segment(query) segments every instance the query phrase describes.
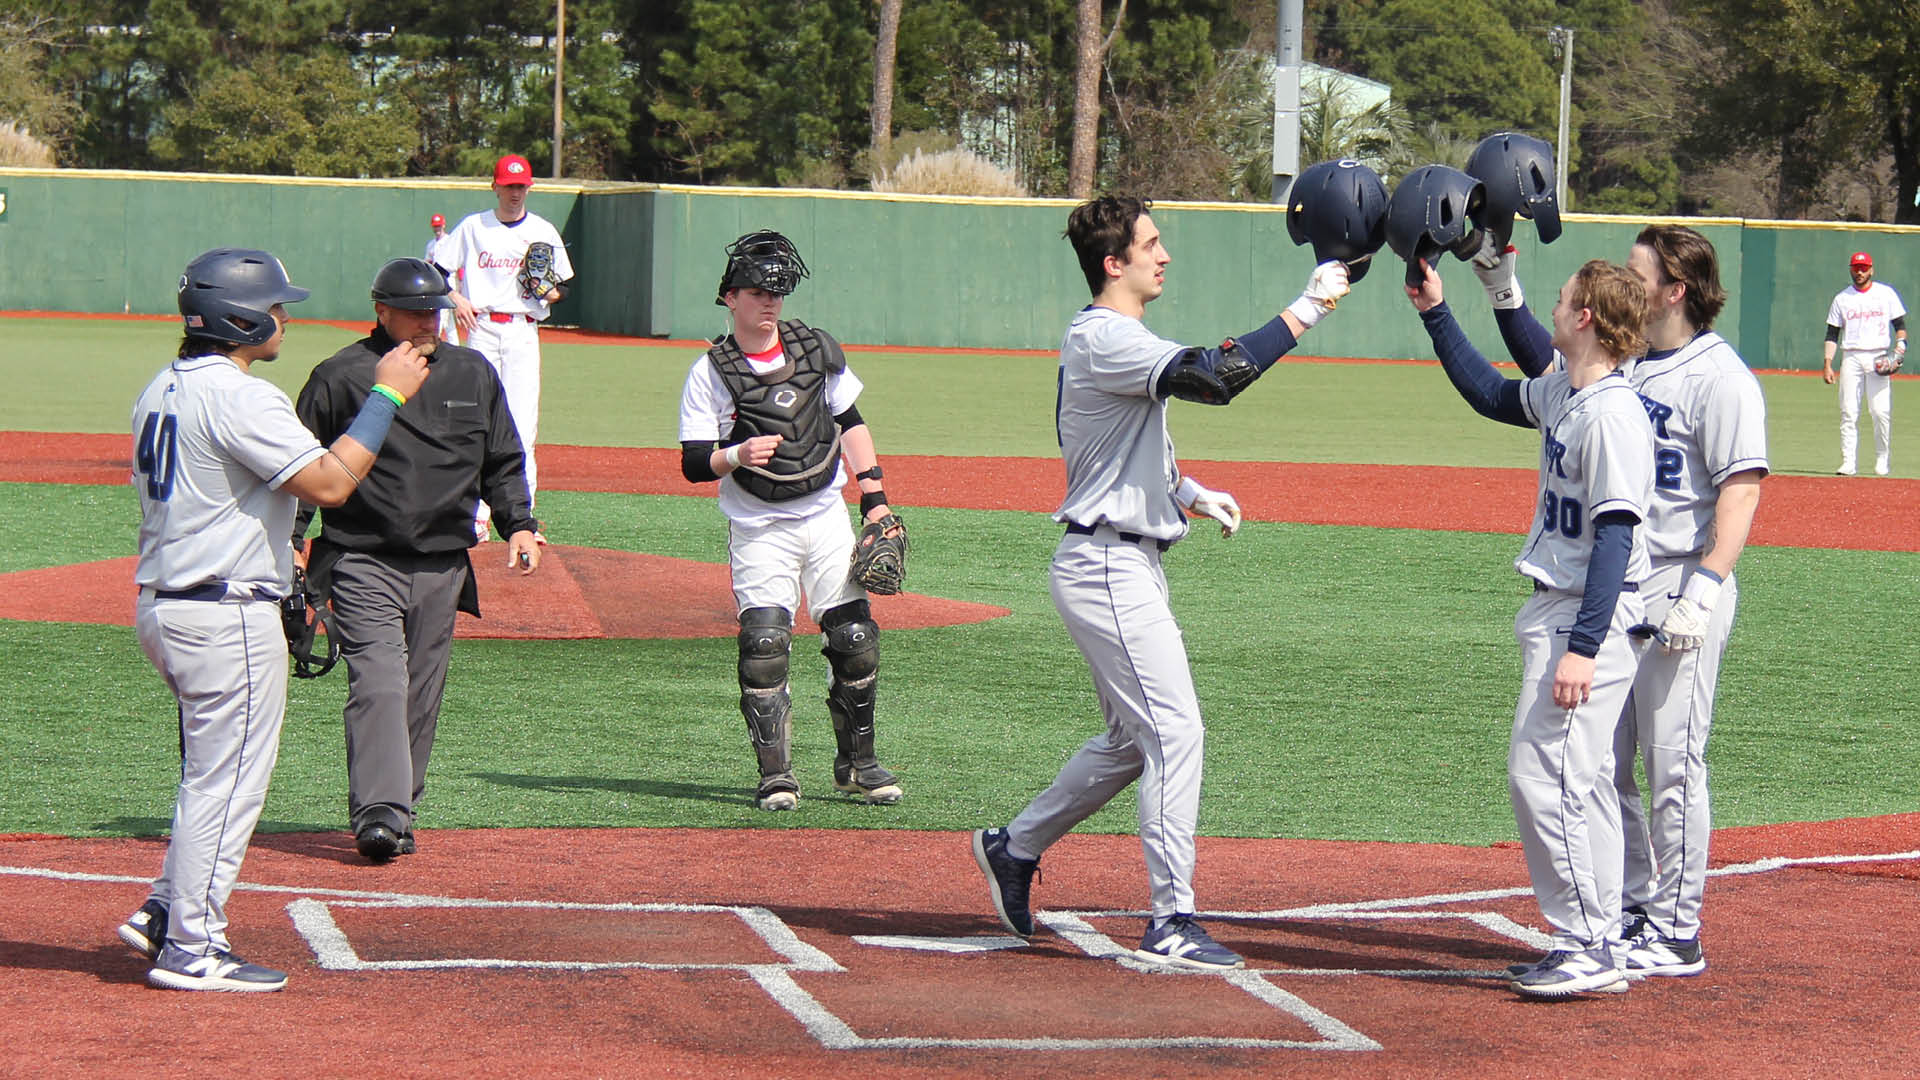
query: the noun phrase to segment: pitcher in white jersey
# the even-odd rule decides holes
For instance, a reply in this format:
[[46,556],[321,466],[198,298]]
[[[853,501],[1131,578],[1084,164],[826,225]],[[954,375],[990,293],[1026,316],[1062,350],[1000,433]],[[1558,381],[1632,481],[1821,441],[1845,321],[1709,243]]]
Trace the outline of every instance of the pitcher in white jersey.
[[1564,367],[1537,378],[1506,380],[1469,343],[1445,304],[1439,276],[1426,266],[1423,283],[1406,288],[1452,383],[1474,409],[1489,418],[1542,431],[1540,474],[1534,519],[1516,568],[1533,586],[1514,623],[1522,654],[1523,682],[1509,745],[1509,789],[1534,892],[1551,932],[1552,949],[1539,961],[1513,970],[1512,988],[1523,996],[1556,999],[1587,993],[1625,991],[1629,984],[1614,946],[1621,920],[1622,841],[1619,802],[1613,783],[1615,733],[1646,644],[1645,604],[1638,587],[1651,571],[1644,532],[1655,472],[1652,424],[1620,365],[1645,349],[1646,286],[1627,268],[1594,259],[1568,279],[1554,308],[1551,344],[1565,357]]
[[[492,185],[497,207],[465,216],[436,248],[433,261],[457,286],[451,294],[457,328],[465,338],[465,345],[483,354],[498,372],[524,451],[528,492],[538,503],[536,446],[540,415],[541,363],[538,327],[571,289],[575,272],[559,232],[550,222],[525,207],[533,178],[529,162],[518,154],[507,154],[496,162]],[[550,244],[560,285],[539,296],[528,295],[518,279],[529,248],[534,243]],[[483,542],[489,536],[491,513],[483,501],[476,510],[476,534]]]
[[[228,942],[226,910],[276,762],[286,697],[289,658],[277,600],[287,595],[292,575],[291,529],[297,498],[332,507],[346,501],[372,466],[398,408],[392,398],[376,394],[332,446],[322,447],[301,423],[284,391],[249,374],[252,363],[275,360],[284,339],[285,304],[306,299],[309,291],[292,285],[278,259],[261,250],[217,248],[193,260],[181,277],[177,296],[186,331],[175,358],[145,389],[132,408],[133,482],[141,507],[135,626],[141,646],[179,702],[181,769],[171,834],[163,866],[144,904],[116,931],[123,942],[154,963],[147,978],[156,986],[180,990],[275,991],[285,986],[285,973],[239,959]],[[427,376],[426,362],[409,346],[383,356],[377,376],[395,398],[414,394]]]
[[[1853,284],[1836,295],[1829,308],[1823,352],[1823,378],[1828,385],[1839,384],[1841,462],[1835,473],[1848,477],[1857,471],[1858,416],[1863,397],[1871,417],[1875,440],[1875,474],[1885,476],[1890,472],[1892,374],[1902,365],[1907,346],[1906,309],[1895,289],[1874,280],[1873,258],[1862,250],[1850,256],[1849,269]],[[1836,374],[1836,351],[1841,362]]]
[[1042,853],[1137,780],[1138,821],[1151,892],[1151,915],[1141,946],[1129,956],[1158,965],[1210,970],[1240,968],[1244,961],[1195,922],[1195,835],[1203,762],[1204,728],[1181,631],[1174,618],[1161,562],[1164,551],[1187,534],[1189,512],[1218,520],[1227,536],[1241,527],[1237,501],[1182,474],[1166,426],[1169,399],[1224,405],[1261,375],[1348,292],[1348,269],[1336,260],[1316,266],[1302,295],[1264,325],[1214,348],[1188,347],[1155,335],[1142,323],[1146,304],[1161,295],[1170,258],[1146,200],[1107,195],[1076,207],[1066,230],[1094,300],[1073,317],[1061,345],[1056,424],[1067,473],[1066,496],[1052,518],[1066,530],[1051,563],[1052,598],[1092,675],[1105,728],[1082,745],[1051,783],[1005,827],[975,830],[972,850],[1002,924],[1023,938],[1034,931],[1028,891]]
[[[1654,427],[1656,443],[1654,495],[1646,526],[1652,572],[1641,585],[1649,622],[1661,628],[1661,648],[1643,658],[1616,740],[1615,781],[1620,797],[1625,849],[1622,940],[1628,978],[1697,975],[1707,967],[1700,940],[1711,828],[1709,773],[1705,758],[1722,658],[1733,630],[1739,592],[1733,572],[1746,544],[1768,469],[1765,404],[1758,381],[1729,344],[1710,328],[1726,302],[1713,246],[1703,235],[1682,225],[1651,225],[1640,231],[1627,264],[1644,281],[1649,300],[1648,351],[1626,368]],[[1528,376],[1545,372],[1555,357],[1547,335],[1521,301],[1510,254],[1499,264],[1477,264],[1511,354]],[[1645,803],[1635,773],[1636,757],[1644,761],[1648,787]]]

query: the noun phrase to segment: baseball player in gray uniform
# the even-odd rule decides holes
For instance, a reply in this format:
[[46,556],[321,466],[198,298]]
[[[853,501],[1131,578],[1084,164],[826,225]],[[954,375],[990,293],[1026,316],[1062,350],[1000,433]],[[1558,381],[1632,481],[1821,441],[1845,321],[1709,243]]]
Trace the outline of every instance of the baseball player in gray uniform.
[[1594,259],[1565,283],[1553,313],[1552,345],[1566,357],[1562,368],[1537,378],[1506,380],[1467,341],[1444,302],[1440,278],[1426,265],[1422,285],[1406,289],[1455,388],[1481,415],[1543,433],[1535,517],[1516,567],[1535,587],[1514,621],[1523,661],[1523,679],[1509,749],[1509,789],[1536,899],[1553,932],[1548,955],[1514,973],[1512,987],[1524,996],[1550,998],[1627,989],[1628,980],[1612,945],[1620,927],[1622,846],[1619,799],[1613,787],[1615,733],[1646,644],[1645,605],[1638,588],[1651,572],[1643,529],[1652,495],[1655,457],[1652,424],[1620,365],[1643,350],[1648,298],[1640,278],[1626,268]]
[[283,340],[287,304],[307,298],[309,291],[293,286],[279,260],[261,250],[217,249],[192,260],[179,281],[178,304],[186,328],[177,358],[148,385],[133,407],[134,467],[131,479],[141,506],[135,628],[143,650],[178,699],[182,771],[167,854],[146,902],[117,930],[120,939],[154,963],[148,978],[156,986],[184,990],[271,991],[283,988],[286,975],[234,956],[228,937],[226,908],[275,766],[286,697],[289,657],[278,602],[291,587],[291,529],[297,498],[333,507],[348,499],[373,464],[401,400],[418,389],[427,375],[426,360],[406,344],[381,358],[377,377],[387,393],[373,395],[349,429],[329,447],[322,447],[299,421],[286,394],[265,380],[248,377],[252,363],[276,359]]
[[[1708,772],[1704,758],[1722,657],[1733,627],[1738,594],[1734,574],[1759,502],[1761,481],[1768,471],[1765,402],[1758,381],[1732,347],[1710,328],[1725,302],[1714,248],[1702,234],[1681,225],[1653,225],[1639,233],[1627,262],[1648,289],[1648,351],[1625,368],[1653,424],[1656,442],[1653,496],[1645,528],[1652,569],[1641,585],[1649,622],[1660,628],[1661,647],[1643,658],[1617,737],[1615,779],[1621,802],[1625,849],[1622,940],[1628,977],[1695,975],[1707,967],[1699,940],[1711,825]],[[1528,375],[1548,370],[1555,356],[1547,333],[1527,310],[1508,256],[1497,265],[1476,264],[1513,357]],[[1634,769],[1636,754],[1644,760],[1650,791],[1645,806]]]
[[1236,500],[1181,474],[1166,426],[1169,399],[1224,405],[1261,375],[1348,292],[1348,267],[1334,260],[1315,267],[1303,295],[1266,325],[1214,348],[1192,348],[1155,336],[1142,322],[1145,306],[1161,294],[1170,258],[1145,200],[1108,195],[1083,204],[1071,213],[1066,230],[1094,298],[1070,323],[1061,346],[1056,424],[1067,472],[1067,494],[1053,517],[1066,528],[1051,564],[1051,594],[1066,627],[1090,667],[1106,727],[1082,745],[1050,785],[1006,826],[974,831],[971,844],[1001,922],[1016,935],[1031,936],[1030,885],[1041,855],[1072,828],[1137,781],[1139,826],[1151,890],[1151,919],[1136,957],[1156,964],[1199,969],[1240,968],[1242,957],[1213,940],[1194,919],[1194,841],[1202,773],[1204,728],[1180,629],[1170,609],[1162,553],[1188,533],[1187,512],[1213,517],[1230,536],[1242,520]]

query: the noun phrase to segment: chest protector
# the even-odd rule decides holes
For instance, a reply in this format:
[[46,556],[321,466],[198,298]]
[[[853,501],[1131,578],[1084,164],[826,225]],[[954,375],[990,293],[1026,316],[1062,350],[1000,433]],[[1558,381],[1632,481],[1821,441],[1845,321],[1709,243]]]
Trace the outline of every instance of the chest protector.
[[777,434],[783,437],[774,457],[764,466],[743,465],[729,474],[748,492],[764,501],[779,502],[810,494],[833,482],[840,454],[840,434],[827,398],[828,376],[845,370],[846,362],[841,345],[828,334],[795,320],[778,324],[787,363],[772,372],[757,375],[730,334],[710,346],[707,355],[732,396],[737,416],[729,438],[734,444],[759,435]]

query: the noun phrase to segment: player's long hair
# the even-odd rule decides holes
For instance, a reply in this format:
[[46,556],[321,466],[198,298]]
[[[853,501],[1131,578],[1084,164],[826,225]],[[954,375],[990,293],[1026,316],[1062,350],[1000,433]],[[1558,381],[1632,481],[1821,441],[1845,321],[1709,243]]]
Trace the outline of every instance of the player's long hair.
[[235,344],[211,338],[183,335],[176,352],[176,359],[186,359],[213,354],[229,356],[239,347]]
[[1637,274],[1623,266],[1596,259],[1586,263],[1575,273],[1569,300],[1574,307],[1588,309],[1592,314],[1597,344],[1618,362],[1646,351],[1645,328],[1651,312],[1644,282]]
[[1152,201],[1126,195],[1105,195],[1081,204],[1072,211],[1064,235],[1071,242],[1092,295],[1097,297],[1106,286],[1105,257],[1112,256],[1126,263],[1137,219],[1150,213]]
[[1725,304],[1726,293],[1720,281],[1715,248],[1703,235],[1688,227],[1676,225],[1653,225],[1642,229],[1634,244],[1648,247],[1653,253],[1662,273],[1668,280],[1685,286],[1684,304],[1688,321],[1698,330],[1709,330]]

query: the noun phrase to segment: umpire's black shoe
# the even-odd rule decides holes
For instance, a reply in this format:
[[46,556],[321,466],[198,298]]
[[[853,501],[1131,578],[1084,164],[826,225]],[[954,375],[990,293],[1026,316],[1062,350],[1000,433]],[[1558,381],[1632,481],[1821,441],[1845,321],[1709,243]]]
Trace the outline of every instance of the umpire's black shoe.
[[373,823],[362,827],[356,835],[356,847],[360,854],[376,862],[385,862],[402,851],[402,836],[385,823]]
[[1007,835],[1004,827],[975,830],[972,836],[972,848],[977,864],[987,879],[996,911],[1003,925],[1021,937],[1030,937],[1034,929],[1029,907],[1029,891],[1031,882],[1038,872],[1038,861],[1021,859],[1013,856],[1007,851]]
[[413,831],[408,831],[400,836],[395,853],[397,855],[410,855],[415,853],[417,849],[415,837]]

